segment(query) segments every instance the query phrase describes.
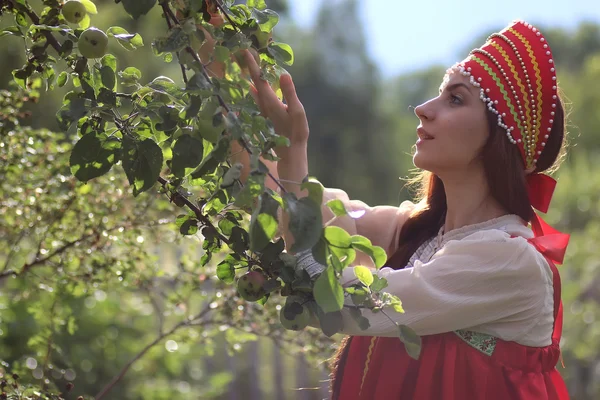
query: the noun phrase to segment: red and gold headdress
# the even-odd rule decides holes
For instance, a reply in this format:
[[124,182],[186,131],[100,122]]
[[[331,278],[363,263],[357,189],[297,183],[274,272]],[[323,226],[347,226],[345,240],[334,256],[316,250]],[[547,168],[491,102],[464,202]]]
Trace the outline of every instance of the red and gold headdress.
[[[533,169],[543,151],[552,129],[558,99],[556,70],[551,50],[545,38],[538,29],[522,21],[516,21],[498,33],[491,34],[484,45],[471,51],[467,58],[451,68],[470,78],[470,83],[480,89],[480,97],[487,105],[488,109],[497,115],[498,125],[504,129],[509,141],[517,145],[523,158],[526,169]],[[543,212],[547,212],[556,181],[545,174],[536,173],[527,175],[529,195],[532,206]],[[560,235],[560,239],[555,236],[563,248],[562,253],[557,255],[560,262],[568,241],[568,235],[561,234],[550,227],[534,213],[532,227],[537,236]]]

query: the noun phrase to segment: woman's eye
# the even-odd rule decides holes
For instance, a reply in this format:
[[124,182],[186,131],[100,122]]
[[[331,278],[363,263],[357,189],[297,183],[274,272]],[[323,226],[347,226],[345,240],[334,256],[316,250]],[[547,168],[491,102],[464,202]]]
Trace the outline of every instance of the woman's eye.
[[462,104],[462,100],[459,96],[452,94],[450,96],[450,102],[453,104]]

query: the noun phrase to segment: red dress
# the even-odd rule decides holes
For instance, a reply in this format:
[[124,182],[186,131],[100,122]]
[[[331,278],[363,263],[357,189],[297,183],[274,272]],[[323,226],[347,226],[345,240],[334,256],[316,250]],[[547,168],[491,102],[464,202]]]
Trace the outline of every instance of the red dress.
[[554,300],[554,326],[551,345],[544,347],[530,347],[475,332],[461,331],[423,336],[421,354],[418,361],[409,357],[399,338],[356,336],[351,338],[341,379],[339,400],[388,400],[404,399],[427,400],[531,400],[536,399],[563,400],[569,398],[565,383],[556,368],[560,355],[559,343],[562,329],[562,313],[560,277],[554,262],[563,257],[554,257],[557,252],[550,235],[533,238],[529,240],[547,259],[553,272]]

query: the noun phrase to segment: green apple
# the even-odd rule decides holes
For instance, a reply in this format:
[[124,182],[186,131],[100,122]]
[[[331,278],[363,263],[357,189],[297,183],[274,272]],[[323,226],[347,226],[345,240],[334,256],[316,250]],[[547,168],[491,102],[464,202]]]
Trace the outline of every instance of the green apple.
[[264,285],[266,281],[266,277],[262,273],[258,271],[249,271],[238,279],[237,285],[237,289],[240,296],[246,300],[252,302],[257,301],[263,297],[267,294],[265,288],[264,290]]
[[77,24],[83,20],[87,14],[87,11],[83,3],[77,0],[69,0],[63,5],[62,10],[63,17],[69,22],[72,23]]
[[82,56],[92,59],[101,57],[105,55],[107,51],[108,41],[108,36],[101,30],[93,27],[84,31],[80,36],[78,42],[78,49]]
[[303,297],[295,296],[289,296],[286,301],[285,305],[280,309],[280,321],[285,329],[297,331],[304,329],[309,324],[311,317],[310,310],[305,306]]

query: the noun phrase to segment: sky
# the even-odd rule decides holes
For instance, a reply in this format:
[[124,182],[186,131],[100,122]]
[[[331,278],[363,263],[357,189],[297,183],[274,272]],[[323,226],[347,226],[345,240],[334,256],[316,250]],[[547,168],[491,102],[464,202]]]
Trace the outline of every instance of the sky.
[[[597,0],[506,0],[499,2],[478,1],[464,2],[456,0],[360,0],[360,13],[366,21],[364,29],[369,46],[368,50],[371,57],[377,64],[384,77],[388,77],[429,66],[435,63],[441,63],[448,66],[464,58],[467,54],[459,54],[472,42],[473,38],[501,29],[515,19],[521,19],[536,25],[558,26],[568,30],[573,29],[582,21],[600,22],[600,7]],[[289,0],[293,19],[301,26],[310,27],[322,1],[340,1],[338,0]]]

